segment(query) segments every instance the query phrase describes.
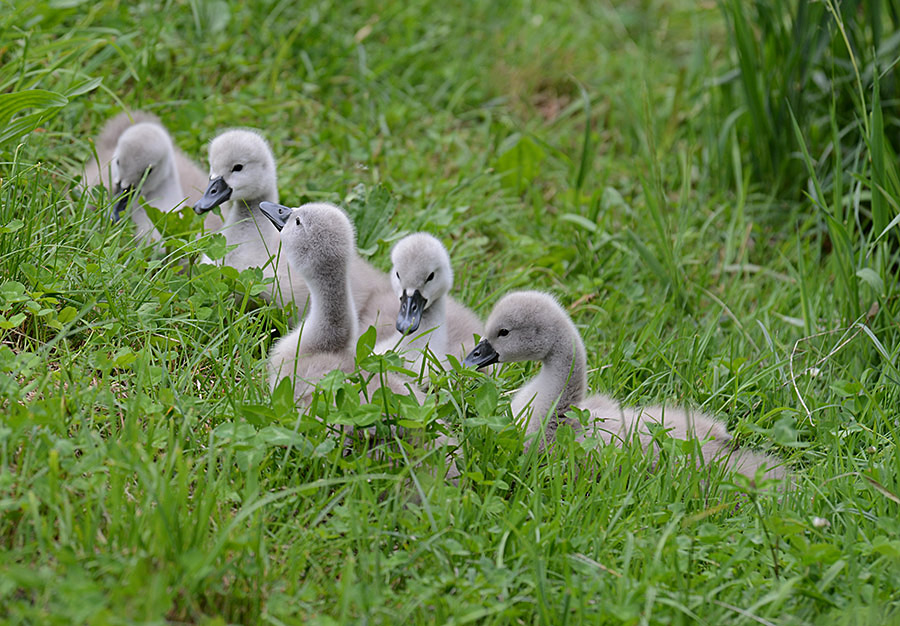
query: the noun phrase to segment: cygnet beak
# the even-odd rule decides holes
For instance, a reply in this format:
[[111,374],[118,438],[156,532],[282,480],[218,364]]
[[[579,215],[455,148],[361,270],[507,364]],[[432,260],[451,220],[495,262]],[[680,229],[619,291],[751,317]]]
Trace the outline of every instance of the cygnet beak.
[[485,338],[464,358],[463,365],[469,367],[474,366],[481,368],[499,362],[499,355],[487,340]]
[[203,196],[194,207],[195,213],[202,214],[218,206],[224,202],[230,199],[233,190],[228,186],[223,177],[221,176],[210,181],[209,185]]
[[123,212],[127,210],[128,205],[133,196],[134,186],[129,186],[120,192],[111,210],[110,216],[113,222],[119,221]]
[[279,232],[283,229],[293,211],[292,209],[279,204],[263,201],[259,205],[261,211],[272,223]]
[[408,296],[405,291],[400,298],[400,307],[396,323],[396,329],[402,334],[413,333],[418,329],[427,300],[422,296],[419,290],[415,290],[412,296]]

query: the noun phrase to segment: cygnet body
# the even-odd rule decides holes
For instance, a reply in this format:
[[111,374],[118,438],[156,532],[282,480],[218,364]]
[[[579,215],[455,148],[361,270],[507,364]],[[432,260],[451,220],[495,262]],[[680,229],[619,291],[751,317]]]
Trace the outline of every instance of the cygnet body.
[[[98,158],[85,164],[83,187],[87,188],[101,183],[118,197],[111,215],[115,220],[131,205],[130,215],[136,226],[136,237],[158,241],[161,237],[137,199],[139,197],[148,204],[164,212],[168,212],[192,204],[201,197],[205,184],[205,175],[197,165],[176,148],[168,132],[155,116],[139,111],[130,116],[124,112],[110,120],[95,142]],[[214,230],[221,226],[221,220],[211,214],[204,223],[208,230]]]
[[[294,378],[295,399],[302,405],[308,405],[317,382],[327,373],[337,369],[352,373],[355,367],[355,344],[358,333],[357,315],[351,291],[350,273],[356,253],[353,227],[343,210],[326,203],[314,203],[291,209],[264,201],[262,210],[276,228],[280,228],[283,253],[289,263],[309,286],[309,311],[305,319],[289,334],[278,341],[271,351],[268,363],[270,387],[274,389],[284,377]],[[384,382],[393,392],[422,396],[419,392],[392,375],[387,375]],[[372,382],[373,389],[381,385],[377,376]]]
[[[507,294],[496,305],[487,322],[485,337],[465,359],[466,364],[482,367],[492,363],[536,360],[542,363],[541,371],[515,394],[511,404],[514,415],[524,418],[527,436],[540,432],[546,419],[544,434],[547,442],[553,442],[559,424],[568,423],[576,432],[577,441],[593,436],[615,446],[630,441],[635,432],[645,448],[653,441],[648,426],[661,424],[674,439],[699,439],[704,463],[724,459],[729,468],[752,478],[760,466],[765,465],[767,477],[780,478],[785,474],[778,459],[748,450],[734,448],[725,425],[708,415],[679,408],[648,407],[644,408],[623,407],[613,398],[601,395],[587,397],[586,356],[584,344],[572,320],[552,296],[535,290]],[[588,409],[592,422],[585,427],[563,415],[572,407]]]
[[446,316],[447,302],[446,295],[452,287],[453,273],[448,253],[442,243],[428,233],[415,233],[402,238],[392,249],[391,284],[399,306],[396,322],[396,334],[376,345],[375,352],[382,352],[393,349],[402,354],[413,371],[421,371],[425,353],[430,350],[438,359],[444,359],[448,349]]
[[[265,277],[276,277],[274,289],[263,294],[265,298],[282,306],[294,301],[302,315],[308,296],[307,285],[297,273],[292,271],[283,253],[279,251],[279,232],[260,210],[260,202],[278,202],[277,178],[275,161],[270,146],[260,134],[250,130],[236,129],[223,132],[211,141],[209,149],[209,183],[203,196],[194,205],[194,210],[202,215],[221,205],[224,222],[221,231],[229,246],[235,246],[219,263],[241,270],[253,267],[261,267]],[[202,262],[213,263],[207,257]]]

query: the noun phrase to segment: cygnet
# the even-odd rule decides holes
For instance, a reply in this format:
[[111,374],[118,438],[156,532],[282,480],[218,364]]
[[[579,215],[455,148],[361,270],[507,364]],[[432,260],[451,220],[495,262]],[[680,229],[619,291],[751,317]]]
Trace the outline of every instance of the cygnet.
[[[194,204],[194,210],[199,214],[207,213],[221,204],[224,221],[221,231],[229,246],[234,246],[219,263],[241,270],[253,267],[261,267],[265,277],[276,277],[274,289],[262,295],[282,307],[293,301],[302,315],[308,296],[307,285],[297,273],[293,272],[279,247],[279,232],[260,210],[260,201],[278,202],[278,195],[275,160],[268,142],[258,133],[252,130],[236,129],[223,132],[213,139],[209,147],[209,183],[203,196]],[[213,263],[207,257],[202,262]]]
[[[644,408],[625,408],[612,398],[602,395],[586,397],[587,387],[585,347],[579,333],[568,315],[552,296],[535,290],[509,293],[497,303],[487,322],[485,337],[465,359],[465,365],[482,367],[495,363],[538,360],[542,363],[541,371],[516,393],[511,403],[513,414],[524,420],[527,435],[540,434],[543,428],[545,441],[553,443],[558,425],[567,422],[576,432],[577,441],[596,436],[608,444],[627,443],[636,432],[645,448],[653,439],[647,427],[655,424],[663,426],[674,439],[699,439],[704,463],[723,459],[730,469],[752,478],[759,467],[766,467],[766,477],[782,478],[785,473],[781,461],[774,457],[734,447],[725,425],[710,416],[677,408],[650,407]],[[579,421],[566,418],[565,414],[572,406],[589,410],[592,422],[583,428]]]
[[[161,237],[138,200],[140,198],[149,205],[166,212],[190,205],[200,198],[205,184],[205,176],[198,166],[174,146],[170,135],[155,116],[142,112],[122,113],[110,120],[95,142],[98,157],[86,163],[83,181],[84,189],[101,183],[117,198],[110,216],[117,221],[131,204],[131,217],[136,226],[136,237],[158,241]],[[215,230],[221,226],[221,220],[212,214],[205,222],[206,230]]]
[[[269,385],[272,390],[286,377],[292,378],[295,400],[301,406],[309,406],[317,382],[326,374],[337,369],[351,373],[356,367],[355,346],[358,330],[358,318],[351,289],[351,274],[360,262],[356,253],[354,229],[347,215],[336,206],[325,203],[310,203],[294,209],[263,201],[260,208],[281,233],[282,248],[291,266],[308,282],[310,298],[309,312],[300,325],[273,346],[268,361]],[[395,393],[413,395],[420,403],[425,397],[415,386],[392,373],[370,378],[365,394],[370,399],[380,387],[386,387]],[[433,443],[434,447],[448,446],[455,447],[455,440],[441,434]],[[451,460],[447,476],[453,479],[459,472]]]
[[396,243],[391,253],[392,266],[391,283],[399,305],[396,321],[396,334],[376,345],[375,352],[383,352],[392,349],[402,354],[413,371],[421,371],[425,355],[429,351],[438,359],[443,360],[448,351],[446,315],[447,303],[446,296],[452,287],[453,273],[448,252],[438,239],[428,233],[415,233],[405,237]]
[[[398,319],[398,300],[402,295],[396,280],[397,269],[393,269],[390,277],[366,264],[367,268],[360,268],[353,278],[354,296],[358,306],[361,331],[373,324],[376,328],[380,351],[384,351],[397,344],[399,338],[397,334],[398,324],[405,326],[408,322],[400,323]],[[454,354],[461,358],[475,346],[475,335],[482,336],[484,331],[482,321],[474,312],[447,294],[441,297],[444,306],[445,332],[443,347],[438,348],[434,337],[421,337],[436,355]],[[417,237],[419,244],[411,243],[404,253],[407,258],[415,259],[416,247],[424,240]],[[444,275],[449,280],[448,287],[452,285],[453,274],[448,261]],[[422,301],[417,299],[415,304],[408,300],[407,314],[414,313],[415,307]],[[426,326],[421,326],[419,331],[409,328],[415,339]],[[429,293],[436,294],[436,283],[428,288]],[[431,271],[420,276],[423,283]],[[408,292],[414,296],[415,288]],[[433,241],[443,248],[438,240]],[[408,287],[413,283],[407,283],[404,287]],[[437,315],[439,309],[432,312]],[[429,253],[435,249],[429,248]]]

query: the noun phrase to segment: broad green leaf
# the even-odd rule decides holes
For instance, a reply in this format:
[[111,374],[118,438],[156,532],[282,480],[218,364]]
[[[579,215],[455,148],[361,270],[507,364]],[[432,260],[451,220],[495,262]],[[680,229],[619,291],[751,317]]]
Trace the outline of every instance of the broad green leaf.
[[0,226],[0,234],[16,232],[21,229],[24,225],[23,221],[19,219],[13,219],[5,225]]
[[25,109],[30,108],[46,109],[62,107],[68,103],[68,99],[61,94],[39,89],[31,89],[22,91],[0,95],[0,127],[8,125],[13,116]]
[[63,324],[67,323],[71,321],[75,318],[77,314],[77,310],[71,306],[67,306],[60,311],[57,317],[58,321]]
[[79,96],[94,90],[103,82],[103,77],[96,77],[87,79],[75,85],[67,90],[65,96],[69,99]]
[[361,361],[370,354],[371,354],[376,342],[376,332],[374,326],[369,326],[360,336],[357,342],[356,349],[356,357],[357,361]]
[[560,220],[572,223],[591,233],[596,233],[598,230],[598,225],[582,215],[571,213],[566,213],[560,216]]
[[[69,101],[66,97],[57,93],[43,90],[33,89],[7,94],[0,94],[0,126],[3,130],[0,134],[0,146],[11,139],[17,138],[32,131],[46,119],[50,117]],[[38,109],[36,111],[13,120],[13,116],[26,109]]]
[[271,425],[260,430],[258,434],[258,438],[267,444],[273,446],[291,446],[296,448],[305,454],[309,454],[313,452],[313,447],[309,440],[301,434],[283,427]]
[[507,138],[501,147],[494,167],[501,175],[504,186],[515,191],[519,192],[532,183],[539,173],[546,156],[540,145],[526,135],[516,133]]
[[361,254],[365,256],[370,256],[378,250],[378,240],[387,238],[393,231],[392,219],[396,211],[397,202],[389,190],[384,186],[380,184],[368,190],[361,184],[355,187],[345,200],[345,208],[355,227],[357,235],[357,246]]

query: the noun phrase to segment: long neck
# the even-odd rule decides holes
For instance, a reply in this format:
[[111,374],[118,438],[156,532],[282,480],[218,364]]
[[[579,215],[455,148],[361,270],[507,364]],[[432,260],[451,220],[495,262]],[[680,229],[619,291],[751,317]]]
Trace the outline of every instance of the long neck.
[[232,226],[241,222],[248,223],[259,229],[268,238],[270,233],[277,232],[270,222],[262,213],[259,207],[260,202],[265,201],[278,203],[279,195],[274,183],[265,183],[266,189],[257,189],[256,193],[251,197],[234,198],[226,203],[223,209],[223,214],[225,226]]
[[306,280],[310,291],[310,304],[309,313],[303,324],[300,352],[340,352],[352,349],[357,333],[358,326],[356,314],[346,268],[342,268],[329,268],[328,277],[318,276]]
[[531,412],[526,429],[529,434],[540,429],[542,423],[552,411],[551,422],[554,429],[557,418],[565,413],[572,405],[576,405],[585,397],[587,388],[585,348],[577,331],[573,326],[552,346],[542,363],[542,368],[539,374],[527,383],[515,396],[512,403],[513,411],[517,416],[530,402]]

